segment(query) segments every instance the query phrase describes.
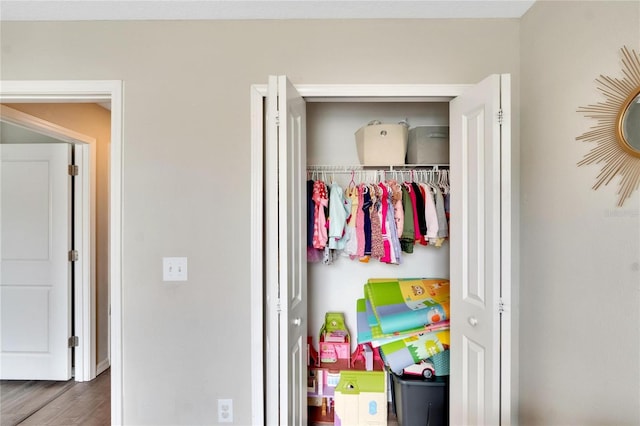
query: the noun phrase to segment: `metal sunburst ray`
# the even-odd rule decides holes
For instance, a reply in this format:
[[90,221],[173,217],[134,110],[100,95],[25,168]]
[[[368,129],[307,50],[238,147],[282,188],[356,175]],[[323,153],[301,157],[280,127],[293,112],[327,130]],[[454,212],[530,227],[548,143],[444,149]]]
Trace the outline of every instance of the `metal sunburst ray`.
[[592,189],[598,189],[602,184],[607,185],[615,176],[621,176],[618,191],[618,206],[622,206],[626,201],[640,185],[640,157],[632,156],[621,147],[617,134],[617,125],[620,112],[631,93],[635,93],[640,87],[640,55],[624,46],[621,50],[624,77],[620,79],[601,75],[596,80],[597,88],[606,98],[605,102],[600,102],[579,108],[576,112],[583,113],[586,117],[596,119],[596,124],[588,131],[575,139],[584,142],[595,142],[596,146],[578,162],[578,166],[604,163],[601,170]]

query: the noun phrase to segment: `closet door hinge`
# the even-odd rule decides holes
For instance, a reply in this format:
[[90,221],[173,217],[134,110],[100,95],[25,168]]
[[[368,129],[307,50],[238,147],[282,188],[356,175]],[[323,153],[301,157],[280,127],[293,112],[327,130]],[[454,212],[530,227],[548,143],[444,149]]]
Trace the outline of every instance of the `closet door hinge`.
[[498,313],[501,314],[505,311],[503,299],[502,301],[501,297],[498,301]]
[[68,253],[68,261],[73,262],[78,261],[79,257],[79,255],[78,250],[70,250]]
[[71,348],[79,346],[79,337],[77,336],[70,336],[68,340],[68,347]]
[[498,119],[498,124],[501,125],[503,124],[503,116],[504,114],[502,109],[500,109],[499,108],[497,117]]
[[68,168],[68,174],[71,176],[78,176],[79,174],[79,169],[78,165],[69,165]]
[[278,127],[280,127],[280,113],[278,110],[275,115],[275,125]]
[[277,299],[275,304],[276,306],[276,311],[277,313],[281,313],[282,312],[280,299]]

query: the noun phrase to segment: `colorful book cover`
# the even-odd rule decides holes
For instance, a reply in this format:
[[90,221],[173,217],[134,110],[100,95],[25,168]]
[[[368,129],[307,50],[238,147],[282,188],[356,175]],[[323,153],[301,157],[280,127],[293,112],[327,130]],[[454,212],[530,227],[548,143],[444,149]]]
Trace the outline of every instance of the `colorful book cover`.
[[386,334],[408,330],[443,321],[449,318],[449,280],[445,279],[370,279],[365,286],[364,291],[366,300],[370,303],[376,321],[367,315],[368,324],[372,326],[379,325],[382,332]]
[[450,334],[449,330],[435,332],[418,334],[380,346],[380,350],[386,363],[393,372],[397,374],[401,374],[403,369],[411,365],[433,356],[445,350],[445,345],[449,347],[450,341]]

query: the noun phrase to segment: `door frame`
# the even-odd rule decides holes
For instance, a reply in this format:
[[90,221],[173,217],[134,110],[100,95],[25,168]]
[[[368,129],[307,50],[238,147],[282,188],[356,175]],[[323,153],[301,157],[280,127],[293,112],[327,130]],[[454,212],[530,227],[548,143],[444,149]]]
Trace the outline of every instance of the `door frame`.
[[[265,382],[264,377],[265,347],[269,345],[264,336],[265,316],[265,293],[264,284],[265,280],[264,257],[264,200],[274,200],[273,194],[264,194],[264,172],[265,168],[264,149],[264,138],[265,104],[268,88],[267,84],[255,84],[250,87],[251,118],[251,240],[257,243],[252,245],[250,256],[251,280],[251,352],[254,359],[251,364],[252,424],[261,424],[265,417]],[[474,85],[464,84],[445,84],[441,85],[421,84],[334,84],[308,85],[294,85],[299,93],[309,102],[331,101],[335,102],[374,101],[448,101],[462,94]]]
[[123,422],[123,369],[122,360],[123,356],[122,323],[122,187],[123,139],[122,135],[123,111],[123,82],[118,80],[2,80],[0,84],[0,103],[38,103],[111,102],[111,128],[109,194],[110,213],[109,218],[109,260],[110,306],[111,314],[110,325],[111,399],[111,424],[120,426]]
[[93,380],[96,376],[96,319],[95,296],[96,292],[95,271],[95,253],[93,245],[95,237],[95,204],[96,139],[0,104],[0,121],[11,124],[72,144],[75,152],[75,163],[79,168],[74,191],[74,228],[81,231],[75,233],[74,246],[81,255],[73,265],[75,281],[73,296],[74,300],[74,328],[79,339],[79,346],[75,347],[74,379],[79,382]]

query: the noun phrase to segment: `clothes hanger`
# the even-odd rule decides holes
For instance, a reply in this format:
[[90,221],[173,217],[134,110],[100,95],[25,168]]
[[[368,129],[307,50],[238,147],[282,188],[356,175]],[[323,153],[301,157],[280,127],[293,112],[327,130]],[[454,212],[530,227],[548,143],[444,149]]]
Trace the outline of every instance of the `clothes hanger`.
[[353,169],[351,172],[351,179],[348,185],[348,189],[353,189],[351,188],[355,187],[355,183],[354,179],[355,175],[355,171]]
[[449,170],[442,170],[442,175],[443,177],[442,182],[443,192],[447,195],[450,191],[449,174]]

